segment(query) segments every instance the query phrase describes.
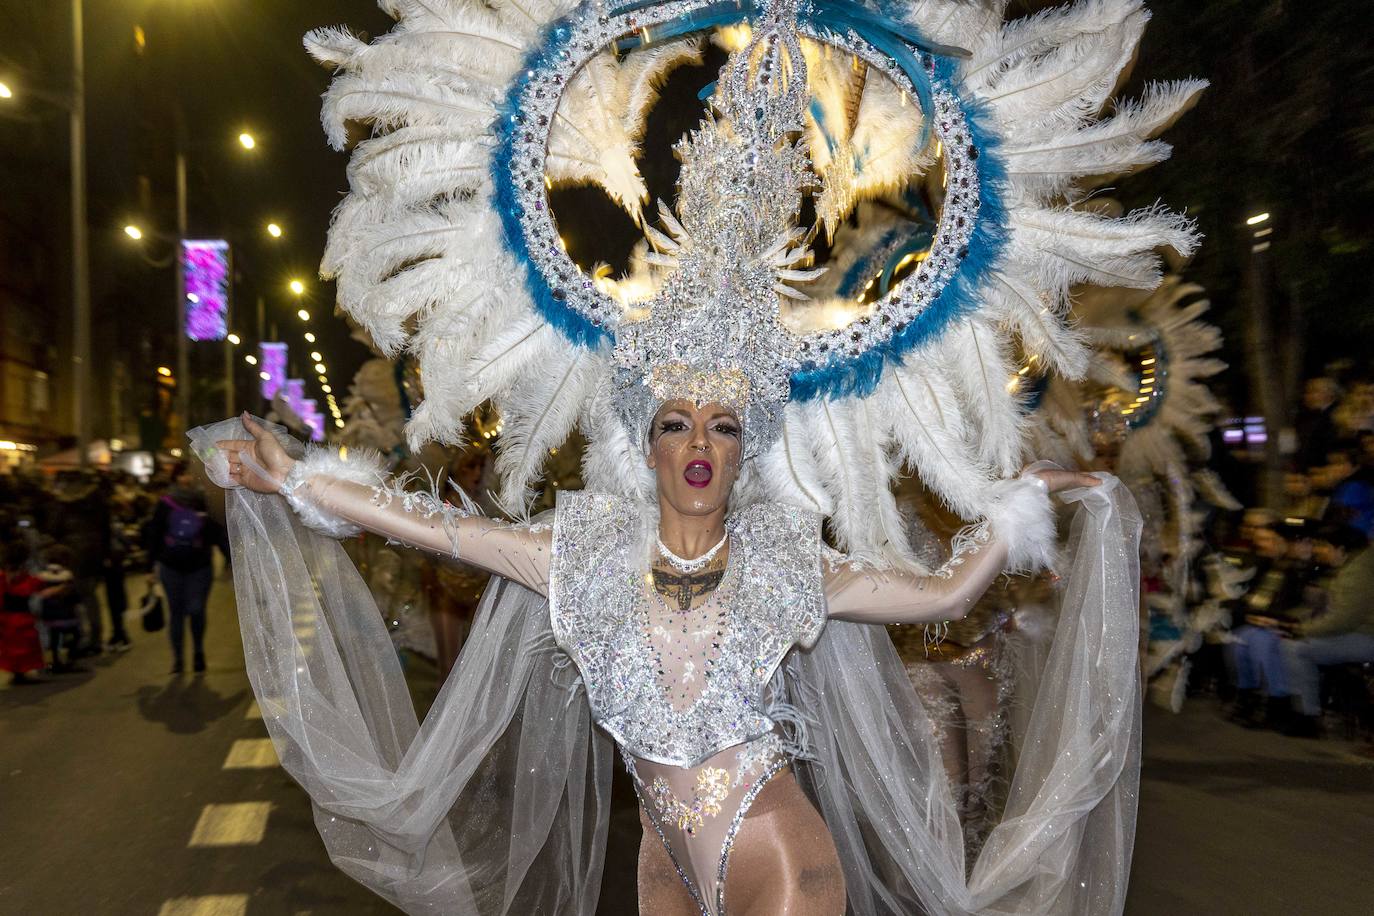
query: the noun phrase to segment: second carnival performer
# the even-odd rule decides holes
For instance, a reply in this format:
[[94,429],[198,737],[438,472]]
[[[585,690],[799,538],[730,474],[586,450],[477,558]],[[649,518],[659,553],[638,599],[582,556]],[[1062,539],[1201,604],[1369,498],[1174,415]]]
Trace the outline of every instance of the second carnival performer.
[[[402,26],[370,46],[338,29],[312,34],[311,52],[344,70],[326,99],[326,122],[341,145],[350,120],[372,120],[379,130],[356,151],[352,193],[336,215],[324,269],[339,279],[340,303],[384,350],[416,354],[426,394],[408,429],[413,441],[460,441],[463,415],[490,398],[503,418],[496,467],[512,506],[576,426],[586,436],[585,492],[562,492],[552,513],[511,524],[398,484],[374,455],[307,450],[248,416],[192,432],[212,478],[226,488],[247,669],[282,764],[310,793],[321,835],[336,865],[409,913],[586,914],[597,912],[616,744],[641,801],[639,911],[658,914],[1103,914],[1123,911],[1133,841],[1139,760],[1138,515],[1116,478],[1024,465],[1005,352],[1012,334],[1050,359],[1078,346],[1060,318],[1070,284],[1107,277],[1157,283],[1156,247],[1195,245],[1191,224],[1159,209],[1108,220],[1063,205],[1075,175],[1117,173],[1164,155],[1152,137],[1194,98],[1200,84],[1166,85],[1104,123],[1088,123],[1132,57],[1146,17],[1138,1],[1098,0],[1002,27],[1002,3],[931,2],[900,9],[841,0],[718,4],[700,0],[617,5],[441,1],[388,4]],[[938,740],[882,624],[929,624],[961,618],[997,576],[1052,566],[1061,575],[1053,627],[1001,816],[971,863]],[[417,721],[375,602],[334,539],[364,529],[493,573],[465,648],[423,725]],[[920,173],[941,215],[920,265],[877,301],[810,301],[802,290],[817,277],[803,203],[831,230],[857,205]],[[647,192],[634,164],[649,104],[667,69],[699,58],[705,31],[730,51],[700,124],[679,143],[678,200],[653,229],[639,210]],[[641,274],[616,281],[571,261],[550,212],[549,187],[594,182],[644,224],[650,247]],[[929,570],[912,554],[890,484],[905,465],[970,524],[946,564]],[[1066,547],[1057,548],[1051,494],[1078,506]]]

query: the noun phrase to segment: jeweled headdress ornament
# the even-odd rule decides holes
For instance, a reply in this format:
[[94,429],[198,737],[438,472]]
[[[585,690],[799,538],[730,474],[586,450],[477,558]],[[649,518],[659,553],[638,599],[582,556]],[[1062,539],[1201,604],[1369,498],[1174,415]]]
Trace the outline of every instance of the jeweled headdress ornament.
[[[412,440],[459,441],[465,414],[490,399],[504,417],[496,467],[514,501],[576,426],[588,439],[585,480],[594,489],[645,492],[641,431],[658,402],[673,394],[739,405],[763,496],[826,513],[842,546],[856,553],[903,555],[906,543],[888,482],[905,465],[966,518],[986,512],[990,480],[1016,469],[1022,459],[1021,414],[1007,383],[1014,340],[1067,375],[1083,371],[1083,347],[1067,325],[1070,286],[1083,283],[1150,288],[1160,281],[1157,247],[1191,250],[1196,239],[1189,221],[1158,208],[1112,219],[1077,206],[1096,183],[1161,161],[1169,147],[1152,138],[1192,103],[1203,83],[1165,84],[1099,118],[1149,19],[1139,0],[1090,0],[1004,23],[1005,0],[808,0],[636,0],[572,4],[565,0],[387,0],[398,28],[369,45],[338,29],[311,33],[309,50],[341,70],[324,102],[330,140],[343,147],[349,121],[372,121],[375,134],[357,146],[349,172],[352,191],[337,212],[322,272],[337,278],[340,305],[388,352],[410,351],[419,362],[425,397],[407,429]],[[683,161],[676,208],[658,207],[656,228],[643,213],[650,196],[637,161],[658,88],[674,69],[700,62],[708,40],[731,51],[701,124],[677,145]],[[610,278],[579,266],[563,248],[549,190],[576,184],[597,185],[646,231],[652,247],[632,273]],[[923,246],[869,279],[848,275],[844,241],[862,235],[864,211],[914,199],[931,215]],[[797,214],[808,202],[832,247],[824,277]]]
[[795,0],[778,0],[761,19],[751,41],[733,55],[713,97],[711,116],[677,146],[682,165],[676,218],[664,205],[659,208],[668,234],[649,229],[655,263],[668,271],[660,289],[648,304],[647,318],[622,321],[617,330],[613,357],[615,404],[631,436],[642,441],[659,404],[675,399],[722,403],[743,420],[745,458],[762,453],[779,437],[790,388],[789,376],[797,367],[797,342],[779,320],[779,296],[806,298],[787,283],[812,279],[820,272],[794,268],[810,256],[798,224],[803,188],[815,182],[802,138],[804,109],[809,97],[804,56],[796,26]]

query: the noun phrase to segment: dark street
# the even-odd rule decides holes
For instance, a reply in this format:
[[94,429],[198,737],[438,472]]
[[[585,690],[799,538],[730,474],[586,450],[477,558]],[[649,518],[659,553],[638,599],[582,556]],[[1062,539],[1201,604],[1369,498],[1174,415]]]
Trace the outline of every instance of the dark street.
[[[136,634],[133,651],[86,662],[92,673],[67,675],[44,685],[0,690],[0,734],[4,735],[0,822],[11,826],[0,840],[0,857],[8,864],[0,891],[0,911],[44,916],[76,913],[178,916],[293,916],[397,912],[332,867],[315,831],[306,795],[277,766],[246,680],[229,582],[221,577],[212,592],[206,676],[169,676],[164,634]],[[1374,834],[1374,760],[1357,755],[1355,744],[1339,740],[1301,741],[1225,723],[1212,699],[1195,699],[1177,716],[1148,707],[1140,817],[1128,914],[1358,914],[1374,910],[1374,887],[1348,879],[1349,839]],[[603,916],[629,912],[638,819],[619,783],[601,910]],[[412,667],[413,693],[422,704],[433,695],[433,668],[421,661]]]

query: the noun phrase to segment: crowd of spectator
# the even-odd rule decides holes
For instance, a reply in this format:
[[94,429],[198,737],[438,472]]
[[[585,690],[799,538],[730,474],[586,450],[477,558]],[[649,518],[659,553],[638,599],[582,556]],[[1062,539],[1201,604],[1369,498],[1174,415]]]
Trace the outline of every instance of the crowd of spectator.
[[205,669],[202,641],[212,548],[225,546],[224,530],[210,517],[200,489],[185,468],[175,468],[144,483],[121,472],[86,470],[0,474],[0,671],[9,672],[11,684],[24,685],[83,670],[82,659],[129,650],[132,641],[127,623],[130,590],[138,594],[138,575],[146,576],[147,592],[166,602],[172,626],[173,671],[182,671],[182,632],[189,621],[194,641],[193,665],[199,672]]
[[1273,510],[1249,509],[1229,550],[1233,563],[1255,570],[1245,594],[1234,602],[1228,660],[1237,693],[1231,716],[1246,726],[1276,728],[1294,736],[1314,737],[1322,733],[1323,712],[1334,706],[1355,706],[1368,718],[1370,673],[1374,658],[1374,552],[1369,546],[1374,533],[1374,385],[1357,383],[1344,392],[1333,379],[1323,377],[1308,380],[1284,483],[1284,502]]

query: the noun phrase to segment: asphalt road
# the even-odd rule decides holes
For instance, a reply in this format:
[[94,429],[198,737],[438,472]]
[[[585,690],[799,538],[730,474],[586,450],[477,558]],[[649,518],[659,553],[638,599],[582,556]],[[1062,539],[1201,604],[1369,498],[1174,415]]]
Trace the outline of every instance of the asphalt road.
[[[33,916],[89,914],[158,914],[162,916],[295,916],[397,912],[332,868],[317,837],[306,797],[276,765],[245,676],[229,584],[219,579],[211,599],[207,675],[170,677],[165,635],[134,633],[136,648],[127,654],[87,661],[90,671],[32,687],[0,688],[0,913]],[[1193,700],[1180,716],[1148,711],[1140,819],[1128,916],[1167,914],[1362,914],[1374,912],[1368,841],[1374,834],[1374,764],[1344,740],[1300,741],[1229,725],[1211,700]],[[618,780],[602,916],[633,913],[633,866],[638,827],[632,799]],[[422,709],[433,696],[433,670],[418,663],[411,668],[414,694]]]

